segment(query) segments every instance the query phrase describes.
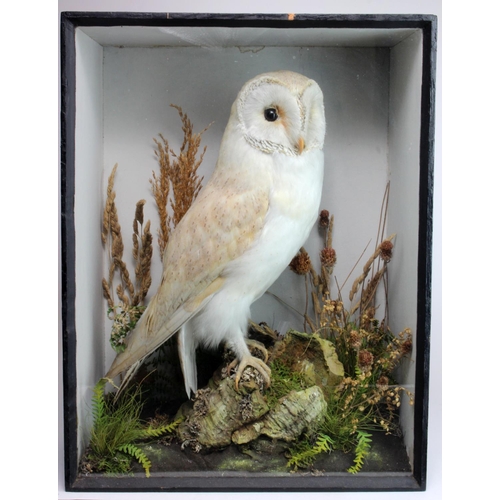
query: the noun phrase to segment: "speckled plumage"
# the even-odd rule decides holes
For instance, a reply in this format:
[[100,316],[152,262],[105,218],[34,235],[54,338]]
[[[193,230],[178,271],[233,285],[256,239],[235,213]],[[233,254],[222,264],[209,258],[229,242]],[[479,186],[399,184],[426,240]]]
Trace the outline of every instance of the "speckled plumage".
[[[323,145],[325,126],[322,93],[315,82],[297,73],[283,71],[259,75],[245,84],[232,107],[230,118],[223,137],[215,172],[171,236],[163,258],[164,266],[161,283],[136,327],[127,340],[127,349],[116,357],[107,375],[111,378],[126,370],[133,371],[146,357],[179,330],[179,350],[187,393],[196,391],[196,363],[195,352],[198,345],[215,347],[224,341],[234,351],[240,364],[236,382],[246,366],[254,366],[268,383],[270,371],[264,362],[252,357],[245,342],[250,307],[278,277],[305,241],[318,215],[323,175]],[[264,116],[265,109],[274,108],[279,118],[269,122]]]

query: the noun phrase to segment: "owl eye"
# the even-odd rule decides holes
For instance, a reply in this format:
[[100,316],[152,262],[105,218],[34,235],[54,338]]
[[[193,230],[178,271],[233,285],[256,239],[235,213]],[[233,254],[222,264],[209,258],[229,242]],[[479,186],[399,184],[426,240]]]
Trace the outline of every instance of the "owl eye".
[[276,109],[274,108],[268,108],[264,110],[264,116],[267,121],[272,122],[276,121],[278,118],[278,114]]

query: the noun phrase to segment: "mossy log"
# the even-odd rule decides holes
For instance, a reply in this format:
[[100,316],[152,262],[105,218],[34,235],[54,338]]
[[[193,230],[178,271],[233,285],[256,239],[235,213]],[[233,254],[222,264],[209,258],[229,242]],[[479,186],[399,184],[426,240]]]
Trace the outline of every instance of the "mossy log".
[[[185,419],[177,429],[177,435],[183,445],[198,451],[204,448],[222,448],[232,444],[246,444],[262,436],[287,442],[292,442],[308,431],[319,425],[325,416],[327,405],[325,396],[331,393],[342,379],[344,374],[343,365],[339,361],[332,343],[318,336],[292,331],[283,339],[278,341],[269,351],[269,364],[278,361],[290,371],[299,374],[302,382],[301,390],[289,390],[271,404],[272,399],[264,388],[262,377],[252,368],[247,368],[244,372],[239,385],[240,391],[235,389],[234,375],[226,373],[226,367],[219,368],[206,387],[197,391],[192,401],[186,403],[180,408],[177,416],[183,415]],[[275,383],[280,375],[273,372],[271,384]]]
[[183,414],[185,419],[177,429],[177,434],[183,444],[189,444],[196,449],[197,447],[220,448],[231,444],[232,433],[239,428],[248,423],[258,419],[269,411],[266,399],[256,385],[244,381],[240,388],[241,392],[236,391],[233,378],[228,377],[218,381],[218,377],[214,377],[207,387],[197,391],[192,401],[183,405],[178,414]]
[[262,435],[272,438],[292,442],[301,436],[305,430],[314,429],[324,418],[327,408],[327,404],[322,391],[318,386],[313,386],[303,391],[292,391],[284,397],[260,420],[236,430],[232,435],[232,441],[236,444],[245,444],[256,439]]

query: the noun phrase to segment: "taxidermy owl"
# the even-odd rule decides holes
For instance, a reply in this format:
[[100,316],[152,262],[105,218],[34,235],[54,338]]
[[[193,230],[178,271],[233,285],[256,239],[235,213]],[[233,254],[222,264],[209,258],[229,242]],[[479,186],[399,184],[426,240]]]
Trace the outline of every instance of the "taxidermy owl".
[[323,180],[325,121],[322,91],[315,81],[291,71],[277,71],[256,76],[244,85],[232,106],[229,120],[222,139],[218,160],[213,175],[171,235],[164,254],[162,279],[157,292],[128,338],[125,351],[117,355],[107,375],[109,379],[125,371],[122,387],[126,384],[145,358],[178,331],[178,347],[187,395],[197,391],[196,350],[198,346],[215,348],[223,342],[237,355],[232,364],[236,369],[235,380],[236,389],[245,367],[253,367],[261,374],[266,385],[270,384],[270,369],[265,362],[250,353],[246,337],[251,304],[261,297],[287,266],[306,240],[318,216]]

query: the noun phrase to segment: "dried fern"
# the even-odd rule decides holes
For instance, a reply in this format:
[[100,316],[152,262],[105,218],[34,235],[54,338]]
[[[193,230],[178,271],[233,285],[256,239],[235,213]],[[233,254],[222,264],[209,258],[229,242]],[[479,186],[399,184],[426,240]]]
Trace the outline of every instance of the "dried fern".
[[104,391],[107,380],[104,378],[99,380],[99,381],[94,388],[92,400],[92,411],[94,424],[99,422],[104,416],[106,407],[104,397]]

